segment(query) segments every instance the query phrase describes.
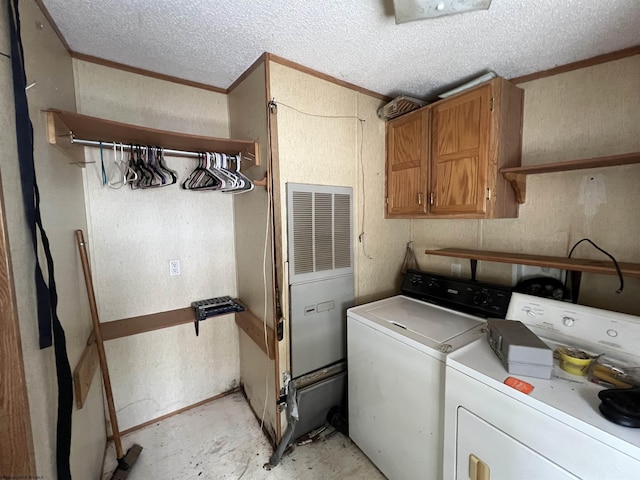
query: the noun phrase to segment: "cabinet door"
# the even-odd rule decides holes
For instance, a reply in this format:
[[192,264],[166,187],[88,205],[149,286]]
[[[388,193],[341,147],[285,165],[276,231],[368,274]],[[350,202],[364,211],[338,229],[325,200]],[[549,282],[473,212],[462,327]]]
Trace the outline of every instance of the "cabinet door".
[[429,113],[428,109],[422,109],[387,122],[387,206],[386,211],[388,216],[426,213],[426,198],[428,143],[428,117]]
[[449,101],[443,101],[434,106],[432,111],[431,166],[431,214],[481,214],[486,212],[487,174],[489,158],[490,110],[491,86],[487,85],[456,97]]

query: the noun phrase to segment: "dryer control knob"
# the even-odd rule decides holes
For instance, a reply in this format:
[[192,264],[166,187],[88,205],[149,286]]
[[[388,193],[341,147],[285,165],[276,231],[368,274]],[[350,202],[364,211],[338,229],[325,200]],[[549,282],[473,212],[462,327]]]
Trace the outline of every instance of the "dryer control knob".
[[562,318],[563,322],[563,325],[567,327],[572,327],[575,323],[575,319],[571,317],[566,316]]

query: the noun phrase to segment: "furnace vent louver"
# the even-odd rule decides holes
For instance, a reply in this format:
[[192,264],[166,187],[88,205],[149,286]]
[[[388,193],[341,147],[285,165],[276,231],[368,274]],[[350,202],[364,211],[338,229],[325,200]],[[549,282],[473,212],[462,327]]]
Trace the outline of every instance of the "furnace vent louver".
[[352,205],[352,189],[347,187],[334,187],[289,183],[287,187],[288,197],[288,220],[289,266],[290,283],[315,280],[333,276],[353,273],[352,239],[351,235],[352,227],[351,215]]

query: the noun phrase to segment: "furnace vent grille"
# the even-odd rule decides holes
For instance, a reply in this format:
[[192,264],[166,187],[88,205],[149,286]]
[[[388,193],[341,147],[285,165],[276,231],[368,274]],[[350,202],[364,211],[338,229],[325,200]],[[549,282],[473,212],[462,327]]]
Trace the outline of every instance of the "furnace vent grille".
[[299,184],[287,184],[288,196],[288,222],[289,266],[290,284],[300,281],[315,280],[332,276],[353,273],[352,236],[352,188]]

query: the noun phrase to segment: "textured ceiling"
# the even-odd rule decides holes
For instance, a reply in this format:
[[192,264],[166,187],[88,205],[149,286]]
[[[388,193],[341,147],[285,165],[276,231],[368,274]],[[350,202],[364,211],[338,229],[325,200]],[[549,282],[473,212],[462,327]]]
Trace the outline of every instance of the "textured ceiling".
[[392,0],[107,0],[89,2],[84,0],[42,0],[45,6],[73,51],[225,89],[265,51],[269,52],[373,91],[392,96],[403,93],[423,98],[491,69],[504,77],[511,78],[640,44],[640,0],[492,0],[491,9],[395,25]]

